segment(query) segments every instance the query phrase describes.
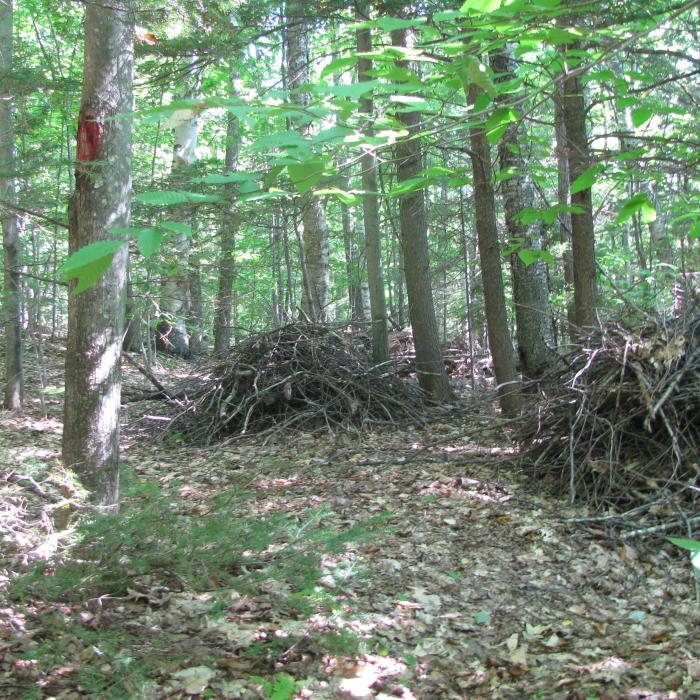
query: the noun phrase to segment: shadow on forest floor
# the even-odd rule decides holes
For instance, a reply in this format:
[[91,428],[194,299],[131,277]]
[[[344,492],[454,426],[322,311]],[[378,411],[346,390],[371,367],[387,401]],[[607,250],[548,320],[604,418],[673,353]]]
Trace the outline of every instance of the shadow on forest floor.
[[[0,480],[0,696],[16,698],[405,698],[691,698],[700,684],[700,615],[688,562],[668,545],[617,542],[578,528],[567,519],[588,514],[551,496],[541,496],[524,477],[503,466],[511,446],[486,408],[469,419],[439,420],[424,431],[393,429],[357,437],[344,434],[320,437],[302,433],[279,434],[263,446],[254,438],[222,448],[192,449],[157,438],[142,404],[127,406],[123,438],[124,494],[121,516],[85,523],[62,499],[80,499],[60,466],[60,398],[49,390],[42,406],[33,395],[23,416],[0,415],[0,441],[5,479]],[[47,347],[48,384],[60,387],[60,349]]]

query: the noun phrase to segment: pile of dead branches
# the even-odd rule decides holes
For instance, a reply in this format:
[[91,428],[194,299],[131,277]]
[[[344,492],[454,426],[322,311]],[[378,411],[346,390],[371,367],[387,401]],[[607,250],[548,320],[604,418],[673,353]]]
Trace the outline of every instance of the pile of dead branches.
[[292,428],[307,430],[363,429],[377,423],[401,425],[423,423],[425,406],[422,393],[415,383],[403,380],[395,374],[393,361],[374,367],[362,343],[344,328],[306,323],[296,323],[270,331],[250,336],[216,364],[201,371],[195,388],[190,390],[186,408],[175,420],[171,429],[180,433],[186,440],[200,444],[212,444],[248,434]]
[[617,326],[606,328],[584,348],[570,354],[544,378],[546,399],[524,424],[519,436],[525,461],[540,476],[554,476],[568,488],[571,499],[589,503],[597,510],[607,509],[672,514],[681,521],[700,515],[700,453],[700,315],[671,321],[649,320],[643,328],[634,330]]

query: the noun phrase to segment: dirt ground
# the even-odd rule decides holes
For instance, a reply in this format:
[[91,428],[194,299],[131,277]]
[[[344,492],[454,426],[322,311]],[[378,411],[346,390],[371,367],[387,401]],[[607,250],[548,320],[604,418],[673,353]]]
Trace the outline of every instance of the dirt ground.
[[[0,698],[378,698],[382,699],[537,698],[700,698],[700,610],[689,560],[664,541],[621,541],[571,522],[588,512],[542,489],[510,466],[511,443],[488,408],[437,419],[424,431],[405,426],[364,435],[277,434],[265,444],[254,436],[222,448],[194,449],[157,433],[164,424],[157,402],[132,402],[124,408],[123,463],[141,488],[124,498],[123,517],[148,507],[148,484],[156,484],[169,513],[201,525],[216,517],[211,504],[226,503],[227,494],[247,494],[236,507],[241,519],[262,523],[279,513],[298,527],[283,543],[310,541],[319,552],[317,569],[309,565],[305,590],[297,591],[299,572],[286,575],[284,566],[264,569],[282,550],[271,544],[256,561],[260,575],[240,591],[215,568],[205,577],[184,570],[180,561],[136,572],[120,594],[94,593],[91,580],[82,580],[65,596],[41,597],[32,583],[18,589],[17,582],[40,563],[50,579],[71,556],[81,512],[64,504],[76,499],[60,466],[61,396],[61,346],[44,343],[43,381],[30,357],[27,409],[20,415],[0,414]],[[325,550],[326,532],[349,533],[342,545]],[[160,367],[157,374],[165,383],[183,367]],[[304,615],[287,601],[301,595],[310,607]],[[142,386],[136,373],[125,367],[127,386]],[[236,576],[254,574],[253,565],[239,565]],[[166,545],[156,537],[149,544],[155,552]],[[103,561],[121,561],[111,551]],[[231,551],[242,546],[232,537]]]

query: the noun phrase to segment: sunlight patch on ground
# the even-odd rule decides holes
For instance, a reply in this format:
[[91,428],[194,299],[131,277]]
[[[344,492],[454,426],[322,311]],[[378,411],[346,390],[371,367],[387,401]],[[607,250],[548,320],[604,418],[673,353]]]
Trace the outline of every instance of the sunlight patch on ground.
[[[350,675],[338,683],[338,691],[351,697],[364,698],[372,695],[372,689],[388,678],[398,675],[406,671],[406,664],[394,658],[374,655],[367,655],[364,659],[349,667],[345,666],[341,667],[341,673]],[[416,699],[408,688],[402,687],[401,697],[405,699]],[[394,697],[392,694],[385,697]]]

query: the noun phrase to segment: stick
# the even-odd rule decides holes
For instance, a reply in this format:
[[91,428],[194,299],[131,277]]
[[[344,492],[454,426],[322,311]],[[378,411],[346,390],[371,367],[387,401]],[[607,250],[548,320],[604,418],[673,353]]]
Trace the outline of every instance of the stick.
[[[629,539],[640,536],[644,536],[648,534],[653,534],[659,532],[664,532],[670,530],[684,523],[679,519],[671,521],[655,526],[634,530],[621,535],[622,539]],[[700,515],[686,519],[686,523],[691,524],[691,523],[700,522]]]
[[134,367],[154,385],[168,400],[175,403],[179,403],[171,392],[148,370],[140,364],[127,352],[123,351],[122,355],[126,361]]

